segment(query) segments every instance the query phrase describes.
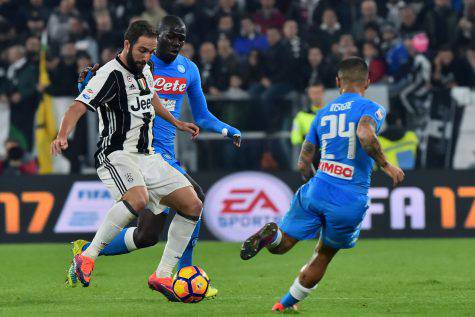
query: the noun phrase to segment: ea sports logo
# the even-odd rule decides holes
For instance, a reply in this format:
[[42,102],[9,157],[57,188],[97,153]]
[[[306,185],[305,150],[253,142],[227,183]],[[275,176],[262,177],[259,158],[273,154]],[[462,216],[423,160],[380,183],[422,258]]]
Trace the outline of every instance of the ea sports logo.
[[208,192],[204,204],[204,212],[205,222],[209,230],[217,237],[221,240],[228,241],[242,241],[262,227],[265,223],[273,221],[278,223],[289,208],[293,193],[289,187],[279,179],[269,174],[258,172],[239,172],[223,178],[213,185]]

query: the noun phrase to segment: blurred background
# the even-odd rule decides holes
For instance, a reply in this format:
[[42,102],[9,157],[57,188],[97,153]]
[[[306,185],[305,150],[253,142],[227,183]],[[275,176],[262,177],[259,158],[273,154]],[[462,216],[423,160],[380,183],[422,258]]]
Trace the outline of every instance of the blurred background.
[[[251,170],[262,173],[230,183],[257,186],[253,192],[269,191],[268,184],[257,185],[264,175],[274,175],[293,191],[301,184],[295,169],[299,149],[316,112],[339,93],[335,86],[337,63],[346,57],[356,55],[363,57],[369,66],[372,85],[366,96],[384,106],[388,112],[387,122],[381,135],[381,142],[391,162],[406,170],[408,177],[405,187],[393,191],[377,172],[375,186],[370,193],[373,203],[369,213],[376,219],[365,220],[368,232],[378,236],[418,235],[422,236],[474,234],[475,210],[471,205],[475,192],[473,185],[475,162],[475,0],[403,0],[343,0],[337,1],[315,0],[114,0],[0,0],[0,208],[5,210],[1,235],[5,241],[19,241],[24,234],[46,234],[46,239],[65,240],[52,233],[94,232],[111,199],[95,175],[93,160],[97,139],[97,119],[94,112],[84,116],[71,137],[69,150],[62,156],[53,159],[49,154],[51,140],[55,137],[62,116],[78,93],[76,82],[80,69],[95,63],[104,64],[116,56],[123,44],[123,32],[131,21],[144,18],[156,26],[167,13],[181,16],[188,27],[187,40],[182,53],[198,65],[209,108],[220,119],[243,131],[243,146],[236,150],[228,139],[204,131],[195,143],[180,134],[177,140],[177,157],[206,190],[232,172]],[[208,203],[208,209],[216,208],[217,227],[228,228],[236,224],[242,228],[258,228],[270,204],[259,195],[246,198],[246,207],[225,211],[220,205],[234,190],[230,188],[218,202]],[[58,216],[70,215],[62,221],[73,228],[60,230]],[[284,199],[275,209],[283,213],[289,205]],[[185,104],[183,118],[190,120],[190,111]],[[279,189],[266,193],[271,201]],[[220,234],[204,232],[206,237],[216,237]],[[35,238],[25,235],[27,241]]]

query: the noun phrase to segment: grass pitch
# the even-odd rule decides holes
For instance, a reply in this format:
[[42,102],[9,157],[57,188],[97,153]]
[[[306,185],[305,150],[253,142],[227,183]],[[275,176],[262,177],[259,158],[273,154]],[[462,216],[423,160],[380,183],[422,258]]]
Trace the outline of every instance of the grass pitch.
[[[269,309],[288,289],[300,268],[310,258],[315,242],[303,242],[285,256],[270,255],[266,250],[247,263],[239,259],[239,244],[212,242],[199,242],[194,262],[205,269],[220,292],[217,298],[196,304],[169,303],[159,294],[148,289],[146,283],[149,274],[154,270],[163,250],[163,244],[126,255],[111,257],[99,257],[90,287],[69,289],[64,286],[65,271],[71,259],[70,247],[66,244],[18,244],[0,245],[0,316],[219,316],[276,316]],[[336,256],[325,277],[315,292],[300,304],[298,314],[304,316],[475,316],[475,239],[374,240],[362,239],[355,249],[342,252]]]

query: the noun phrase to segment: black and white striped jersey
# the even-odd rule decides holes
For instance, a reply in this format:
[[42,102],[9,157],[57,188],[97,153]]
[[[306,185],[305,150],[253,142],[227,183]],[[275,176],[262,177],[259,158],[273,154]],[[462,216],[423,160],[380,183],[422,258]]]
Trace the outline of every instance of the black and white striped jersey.
[[98,144],[98,149],[95,155],[96,167],[102,165],[109,154],[118,150],[122,150],[132,153],[154,154],[152,143],[153,139],[152,129],[155,112],[151,101],[155,93],[152,74],[149,65],[144,66],[142,74],[133,74],[117,57],[107,63],[99,69],[76,100],[85,104],[90,111],[97,111],[99,119],[99,130],[100,136]]

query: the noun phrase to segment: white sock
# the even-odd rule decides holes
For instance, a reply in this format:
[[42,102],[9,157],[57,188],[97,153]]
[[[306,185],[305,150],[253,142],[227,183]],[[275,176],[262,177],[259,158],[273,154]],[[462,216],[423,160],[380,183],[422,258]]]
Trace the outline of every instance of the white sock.
[[160,262],[157,268],[156,273],[157,277],[161,278],[166,277],[171,277],[173,270],[184,252],[191,238],[193,232],[196,225],[197,221],[186,218],[176,213],[170,225],[168,232],[168,239]]
[[95,235],[90,245],[82,254],[95,260],[102,249],[106,247],[120,231],[136,217],[128,208],[125,202],[119,201],[113,205],[107,214],[103,222],[100,226]]
[[280,229],[278,229],[275,237],[273,242],[268,245],[268,248],[271,249],[275,248],[276,247],[281,243],[282,239],[282,233]]
[[301,285],[299,281],[299,277],[297,277],[294,282],[290,288],[289,293],[296,299],[300,301],[304,299],[315,289],[316,289],[318,284],[316,285],[312,288],[307,288]]
[[139,248],[135,245],[134,238],[133,239],[134,232],[137,227],[130,227],[126,229],[126,232],[124,236],[124,241],[128,251],[133,251]]

